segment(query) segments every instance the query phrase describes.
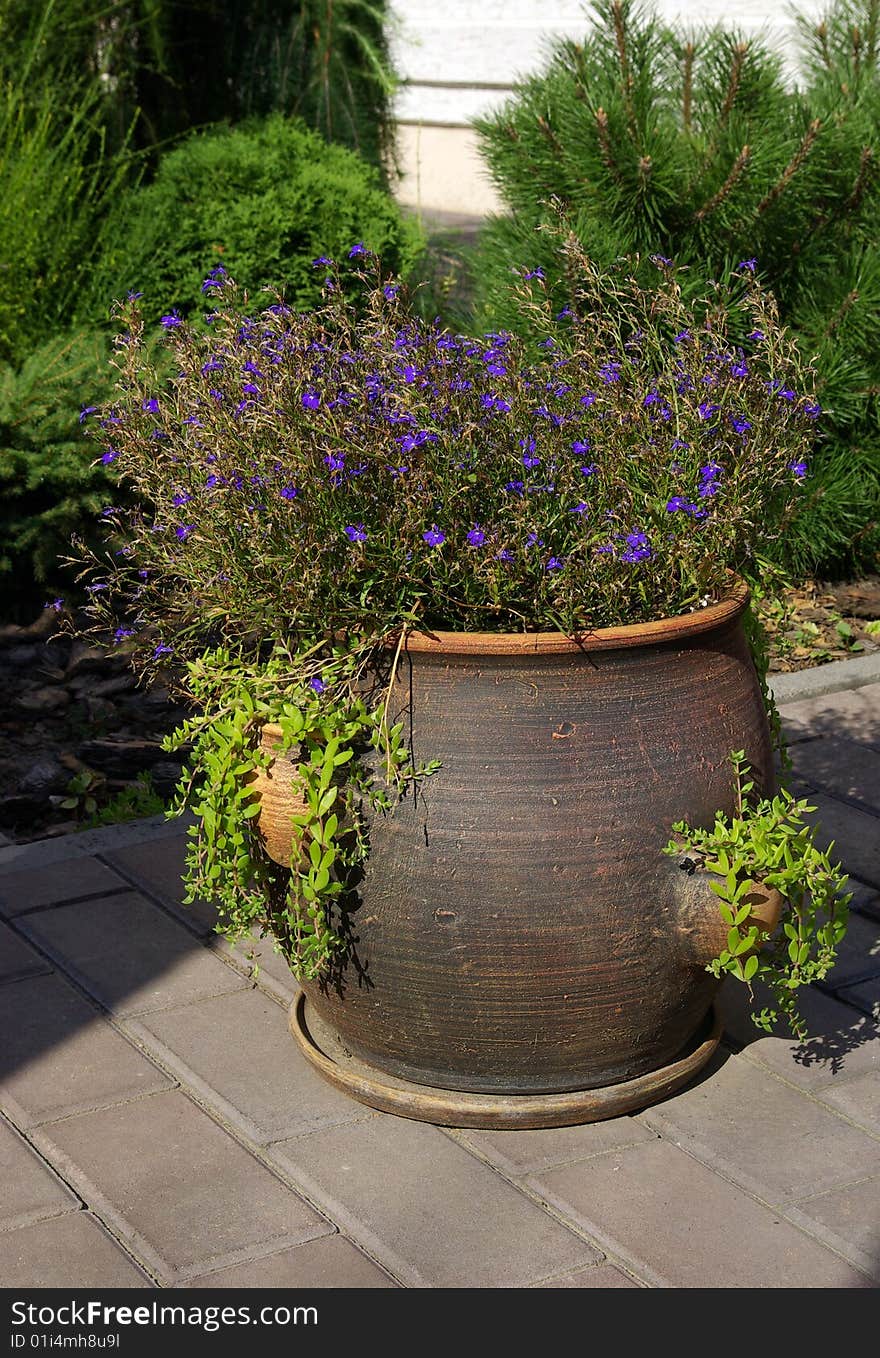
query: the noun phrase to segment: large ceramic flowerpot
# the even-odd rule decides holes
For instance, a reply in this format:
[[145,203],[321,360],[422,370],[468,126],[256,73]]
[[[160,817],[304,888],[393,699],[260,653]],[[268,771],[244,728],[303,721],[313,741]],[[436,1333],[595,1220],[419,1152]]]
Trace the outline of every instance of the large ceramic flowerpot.
[[373,1106],[453,1126],[536,1126],[589,1121],[650,1103],[689,1080],[710,1056],[719,1036],[711,1008],[717,984],[704,965],[723,948],[726,931],[707,880],[661,852],[677,820],[710,826],[717,810],[734,811],[731,751],[744,748],[758,785],[769,792],[773,781],[771,745],[760,689],[741,623],[748,592],[739,584],[727,601],[678,618],[599,631],[576,643],[560,634],[442,634],[410,636],[402,654],[392,703],[404,716],[415,759],[442,759],[442,769],[371,828],[369,859],[347,925],[351,942],[345,960],[324,983],[308,982],[293,1009],[290,1024],[308,1057],[327,1078]]

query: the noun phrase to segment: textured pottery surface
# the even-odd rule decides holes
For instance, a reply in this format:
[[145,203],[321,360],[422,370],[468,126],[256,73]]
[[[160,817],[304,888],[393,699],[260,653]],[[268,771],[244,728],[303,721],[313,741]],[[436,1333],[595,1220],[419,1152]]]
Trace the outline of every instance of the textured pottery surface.
[[703,968],[716,949],[718,912],[703,876],[704,914],[694,881],[661,851],[676,820],[710,826],[718,809],[734,811],[730,751],[744,748],[759,787],[773,785],[771,746],[759,686],[740,622],[747,595],[742,587],[730,601],[682,618],[594,633],[579,645],[559,635],[443,634],[408,639],[393,697],[417,760],[441,758],[443,768],[393,812],[372,825],[370,854],[357,908],[350,912],[350,955],[327,984],[304,985],[313,1012],[355,1057],[395,1077],[451,1090],[528,1094],[593,1088],[630,1079],[674,1061],[702,1030],[718,984]]

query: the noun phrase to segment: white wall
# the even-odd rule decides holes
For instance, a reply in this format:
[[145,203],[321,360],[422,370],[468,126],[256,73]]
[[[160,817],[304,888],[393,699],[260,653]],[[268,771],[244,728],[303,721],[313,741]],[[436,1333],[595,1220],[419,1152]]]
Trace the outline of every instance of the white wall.
[[[558,36],[581,36],[588,26],[588,6],[580,0],[442,0],[393,0],[393,49],[397,69],[406,82],[398,97],[397,107],[404,178],[399,193],[401,200],[430,214],[441,212],[483,215],[497,207],[495,195],[482,172],[468,120],[502,103],[518,77],[539,67],[550,42]],[[719,20],[734,23],[745,32],[761,32],[784,53],[790,22],[786,5],[774,0],[699,0],[690,4],[677,0],[658,0],[657,8],[665,18],[697,26]],[[824,0],[799,0],[800,12],[819,14],[825,7]]]

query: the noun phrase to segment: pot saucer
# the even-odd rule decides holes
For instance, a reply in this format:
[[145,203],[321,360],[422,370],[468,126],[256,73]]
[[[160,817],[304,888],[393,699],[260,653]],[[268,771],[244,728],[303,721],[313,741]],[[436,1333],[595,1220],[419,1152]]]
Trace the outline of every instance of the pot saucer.
[[722,1025],[717,1009],[713,1010],[699,1036],[673,1062],[635,1078],[608,1086],[561,1093],[526,1094],[476,1094],[417,1084],[386,1074],[349,1053],[325,1024],[315,1015],[303,993],[299,993],[289,1008],[289,1029],[307,1060],[328,1081],[357,1100],[381,1111],[442,1126],[487,1129],[527,1129],[567,1126],[603,1120],[641,1109],[666,1097],[683,1087],[708,1063],[720,1040]]

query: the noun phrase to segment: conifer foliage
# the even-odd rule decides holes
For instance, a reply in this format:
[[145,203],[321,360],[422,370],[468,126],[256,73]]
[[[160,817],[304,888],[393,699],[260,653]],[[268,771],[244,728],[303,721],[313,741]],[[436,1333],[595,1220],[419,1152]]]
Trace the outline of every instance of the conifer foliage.
[[776,294],[783,317],[817,367],[826,419],[800,513],[786,543],[789,564],[799,571],[840,572],[876,565],[880,511],[880,246],[876,228],[880,196],[880,0],[836,0],[821,22],[796,21],[796,80],[767,43],[721,26],[698,32],[668,28],[651,10],[629,0],[598,0],[584,40],[559,42],[543,70],[522,82],[504,108],[476,124],[483,157],[509,211],[490,222],[482,236],[475,269],[479,318],[487,328],[514,324],[514,307],[506,301],[512,267],[542,268],[563,304],[567,293],[551,234],[536,230],[562,207],[586,250],[602,265],[622,254],[663,255],[688,268],[696,286],[754,259],[760,277]]

